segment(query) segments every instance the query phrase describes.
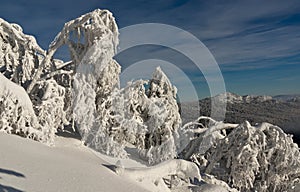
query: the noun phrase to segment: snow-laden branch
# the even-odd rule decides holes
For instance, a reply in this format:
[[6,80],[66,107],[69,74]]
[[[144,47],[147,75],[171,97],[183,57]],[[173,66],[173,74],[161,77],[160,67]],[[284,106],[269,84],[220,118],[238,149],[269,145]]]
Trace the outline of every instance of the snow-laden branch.
[[94,11],[86,14],[76,19],[70,21],[65,24],[62,30],[55,38],[50,45],[46,55],[36,71],[32,80],[27,89],[27,92],[30,93],[36,83],[40,78],[43,72],[46,67],[51,65],[51,60],[56,51],[63,45],[68,45],[70,50],[71,56],[76,67],[78,66],[88,50],[97,42],[101,41],[109,37],[113,43],[114,48],[112,49],[115,51],[118,44],[118,29],[114,18],[111,12],[104,10],[97,9]]
[[39,65],[44,56],[46,55],[44,50],[38,45],[34,37],[29,35],[24,34],[22,29],[19,25],[15,24],[11,24],[7,22],[0,18],[0,43],[1,47],[0,56],[0,67],[3,74],[10,80],[26,88],[26,87],[33,77],[35,71],[35,67]]
[[[214,132],[219,131],[226,129],[230,129],[234,128],[238,126],[238,124],[225,123],[216,121],[210,117],[204,116],[199,116],[195,121],[189,122],[184,125],[183,125],[181,129],[184,131],[189,131],[195,133],[205,133],[205,136],[208,136]],[[202,123],[200,122],[203,120],[208,120],[209,122],[209,126]]]
[[300,170],[300,153],[297,144],[293,143],[291,136],[285,134],[279,127],[266,123],[260,125],[255,127],[250,125],[250,123],[246,122],[233,129],[227,136],[222,139],[217,140],[207,153],[208,155],[208,165],[205,169],[206,173],[210,173],[217,176],[228,183],[232,183],[232,186],[244,191],[250,191],[254,190],[261,191],[283,191],[287,190],[297,182],[299,182]]
[[72,70],[64,70],[60,69],[62,70],[57,70],[50,73],[46,75],[41,77],[39,81],[49,79],[52,77],[56,76],[57,75],[61,75],[65,74],[70,75],[74,73]]
[[44,142],[48,142],[47,140],[49,136],[46,132],[48,128],[39,126],[38,118],[35,114],[32,103],[29,97],[24,89],[20,86],[7,79],[4,75],[0,73],[0,117],[0,131],[21,135],[25,137]]

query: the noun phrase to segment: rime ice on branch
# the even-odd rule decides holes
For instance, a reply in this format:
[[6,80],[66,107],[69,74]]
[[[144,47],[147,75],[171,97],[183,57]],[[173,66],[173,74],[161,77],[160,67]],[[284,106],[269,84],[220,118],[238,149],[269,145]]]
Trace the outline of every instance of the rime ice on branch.
[[33,77],[37,67],[40,63],[45,55],[45,51],[38,45],[34,37],[29,35],[24,34],[22,29],[19,25],[15,24],[11,24],[7,22],[0,18],[0,71],[6,77],[13,82],[22,86],[26,89]]
[[[240,125],[230,124],[216,121],[208,117],[200,117],[195,121],[182,126],[176,99],[176,89],[160,68],[156,69],[150,80],[140,80],[128,83],[126,87],[120,89],[119,84],[120,65],[113,59],[118,45],[118,29],[114,18],[109,11],[97,9],[65,24],[62,30],[51,44],[46,52],[40,48],[33,37],[23,34],[21,27],[15,24],[10,24],[0,19],[0,86],[0,131],[16,134],[51,144],[58,129],[62,129],[69,124],[76,125],[79,133],[86,144],[96,150],[109,155],[127,158],[126,146],[135,147],[141,157],[151,165],[167,161],[150,169],[140,170],[118,169],[118,174],[123,174],[136,180],[145,180],[144,175],[149,173],[151,182],[167,189],[162,177],[172,174],[191,174],[199,178],[199,170],[193,163],[182,160],[171,160],[177,157],[184,134],[192,133],[187,138],[189,144],[178,157],[196,162],[202,172],[216,176],[218,180],[207,175],[202,180],[208,183],[221,185],[230,191],[235,191],[231,187],[244,191],[283,191],[300,181],[300,158],[299,149],[290,136],[286,135],[280,128],[269,124],[264,124],[255,127],[246,122]],[[72,61],[65,63],[53,58],[54,53],[63,45],[67,45],[71,55]],[[162,175],[157,178],[156,174]]]

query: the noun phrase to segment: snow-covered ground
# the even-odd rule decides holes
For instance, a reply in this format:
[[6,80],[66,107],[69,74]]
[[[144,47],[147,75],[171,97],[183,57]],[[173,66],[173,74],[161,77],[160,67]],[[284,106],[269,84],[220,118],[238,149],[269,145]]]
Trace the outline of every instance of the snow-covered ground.
[[132,181],[117,175],[104,165],[110,164],[103,160],[88,148],[82,145],[80,141],[72,138],[56,137],[56,146],[50,147],[40,143],[14,135],[10,135],[0,132],[0,191],[26,191],[35,192],[39,191],[58,192],[60,191],[65,192],[85,191],[112,192],[141,192],[148,191]]

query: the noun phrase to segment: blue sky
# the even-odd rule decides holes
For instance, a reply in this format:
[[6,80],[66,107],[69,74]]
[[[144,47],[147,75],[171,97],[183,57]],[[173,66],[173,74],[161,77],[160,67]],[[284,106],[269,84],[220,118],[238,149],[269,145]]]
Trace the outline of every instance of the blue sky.
[[[300,4],[298,0],[259,1],[255,0],[249,1],[226,1],[176,0],[62,0],[41,1],[33,0],[9,0],[1,2],[0,11],[0,16],[8,21],[20,24],[25,32],[35,36],[39,44],[45,49],[61,29],[64,23],[96,8],[107,9],[112,11],[120,28],[139,23],[162,23],[172,25],[190,32],[205,44],[215,57],[223,73],[227,90],[241,94],[265,94],[269,95],[286,94],[300,94]],[[124,69],[132,63],[144,59],[163,59],[175,64],[187,74],[195,86],[200,97],[208,96],[209,92],[205,81],[200,71],[196,70],[191,62],[181,54],[169,49],[155,46],[146,46],[129,50],[116,58]],[[177,81],[172,76],[171,80]]]

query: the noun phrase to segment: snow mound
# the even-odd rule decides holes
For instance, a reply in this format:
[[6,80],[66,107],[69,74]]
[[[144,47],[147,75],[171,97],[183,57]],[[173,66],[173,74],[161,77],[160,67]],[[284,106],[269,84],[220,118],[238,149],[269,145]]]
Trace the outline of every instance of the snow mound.
[[24,135],[28,137],[33,139],[40,140],[42,135],[40,131],[36,129],[37,125],[37,119],[35,115],[31,101],[25,90],[20,86],[14,83],[7,79],[4,75],[0,73],[0,112],[1,116],[0,123],[0,131],[4,131],[4,132],[17,134]]

